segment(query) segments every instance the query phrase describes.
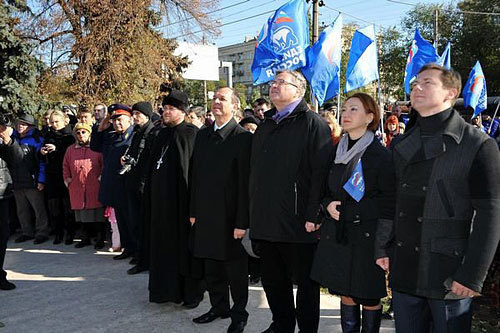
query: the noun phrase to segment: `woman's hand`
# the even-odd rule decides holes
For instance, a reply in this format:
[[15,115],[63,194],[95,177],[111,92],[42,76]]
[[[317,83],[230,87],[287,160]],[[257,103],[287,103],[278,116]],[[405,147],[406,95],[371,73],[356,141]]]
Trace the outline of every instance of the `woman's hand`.
[[389,257],[381,257],[383,258],[379,258],[376,260],[376,264],[381,267],[384,271],[388,272],[389,270]]
[[339,201],[333,201],[327,206],[327,210],[331,217],[336,220],[338,221],[340,216],[340,212],[337,209],[337,207],[341,205],[341,202]]

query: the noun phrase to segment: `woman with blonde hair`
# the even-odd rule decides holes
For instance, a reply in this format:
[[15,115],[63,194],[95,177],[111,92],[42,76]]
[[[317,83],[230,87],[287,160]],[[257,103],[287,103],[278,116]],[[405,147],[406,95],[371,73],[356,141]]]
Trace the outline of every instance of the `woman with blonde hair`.
[[329,111],[324,111],[321,115],[322,118],[326,121],[329,126],[331,130],[331,135],[334,145],[336,145],[340,140],[342,132],[342,128],[338,123],[333,112]]

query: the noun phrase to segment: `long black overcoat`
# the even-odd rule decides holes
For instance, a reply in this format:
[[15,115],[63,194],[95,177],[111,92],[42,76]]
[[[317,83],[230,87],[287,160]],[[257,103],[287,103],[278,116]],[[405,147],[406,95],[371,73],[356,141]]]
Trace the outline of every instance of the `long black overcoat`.
[[240,239],[234,239],[234,228],[247,229],[249,224],[248,209],[248,189],[250,154],[252,134],[239,125],[232,119],[229,123],[216,133],[213,125],[198,131],[193,155],[191,187],[191,216],[196,218],[193,237],[194,253],[196,257],[220,260],[227,260],[236,258],[245,254]]

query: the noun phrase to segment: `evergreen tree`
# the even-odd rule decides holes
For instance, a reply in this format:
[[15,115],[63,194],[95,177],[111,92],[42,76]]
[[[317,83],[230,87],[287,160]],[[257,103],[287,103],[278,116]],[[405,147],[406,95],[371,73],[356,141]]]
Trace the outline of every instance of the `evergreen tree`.
[[40,103],[40,99],[37,93],[37,78],[44,65],[31,54],[32,48],[27,42],[21,39],[15,29],[17,21],[14,15],[26,10],[25,1],[18,0],[14,1],[1,1],[0,6],[0,112],[8,112],[16,114],[23,112],[34,114],[38,111]]

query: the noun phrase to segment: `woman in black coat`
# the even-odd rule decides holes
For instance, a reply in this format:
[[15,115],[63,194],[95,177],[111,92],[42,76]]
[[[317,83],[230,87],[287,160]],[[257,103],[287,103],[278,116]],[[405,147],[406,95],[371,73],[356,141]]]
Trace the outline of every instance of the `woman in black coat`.
[[359,304],[363,307],[362,324],[364,332],[379,332],[381,317],[380,299],[386,296],[386,290],[384,269],[377,265],[375,259],[384,256],[383,248],[375,250],[375,235],[378,225],[382,225],[393,218],[395,197],[395,180],[389,151],[383,147],[374,135],[380,119],[380,112],[374,99],[365,93],[359,93],[352,96],[343,104],[341,125],[346,133],[337,145],[335,153],[335,161],[330,170],[322,202],[324,216],[321,228],[321,237],[314,260],[311,277],[322,285],[328,288],[331,293],[341,296],[341,324],[344,332],[359,332],[361,324]]
[[45,145],[41,148],[40,152],[45,158],[47,163],[46,172],[46,194],[48,199],[49,211],[53,225],[56,234],[54,244],[58,244],[62,242],[65,229],[66,229],[65,245],[72,244],[75,233],[74,221],[69,202],[69,193],[64,183],[63,174],[63,161],[66,150],[75,140],[67,117],[62,111],[53,111],[50,117],[51,127],[48,131],[45,137]]

